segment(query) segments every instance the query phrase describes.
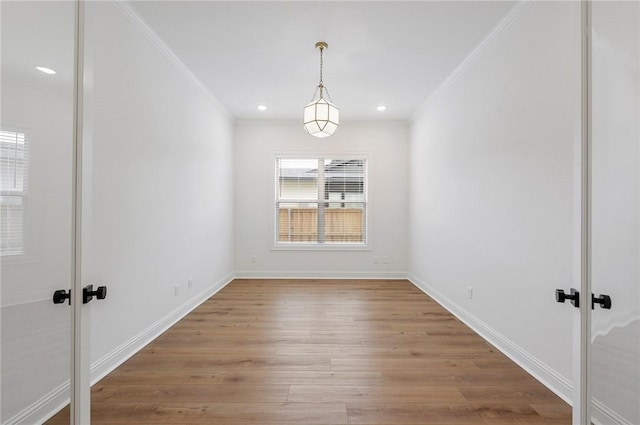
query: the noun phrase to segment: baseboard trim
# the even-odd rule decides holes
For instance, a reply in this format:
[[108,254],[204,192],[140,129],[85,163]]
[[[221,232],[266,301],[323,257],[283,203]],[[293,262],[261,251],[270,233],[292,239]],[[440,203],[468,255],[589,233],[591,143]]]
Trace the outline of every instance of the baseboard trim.
[[408,280],[427,295],[433,299],[486,340],[553,392],[570,405],[572,405],[573,387],[572,382],[538,359],[533,355],[509,339],[487,324],[467,312],[461,307],[449,299],[436,289],[413,274],[409,274]]
[[596,425],[633,425],[633,424],[612,410],[599,400],[594,398],[592,401],[592,422]]
[[30,405],[6,421],[1,425],[26,425],[39,424],[43,423],[68,404],[70,399],[70,381],[68,380],[51,391],[43,397]]
[[355,272],[327,271],[242,271],[236,271],[236,278],[247,279],[342,279],[346,280],[351,279],[379,279],[386,280],[407,279],[407,273],[398,271],[383,272],[369,272],[365,271]]
[[[135,354],[204,302],[231,282],[235,277],[235,273],[230,273],[176,308],[95,362],[91,366],[91,382],[92,386]],[[31,425],[37,423],[43,423],[54,415],[68,404],[70,400],[70,384],[68,380],[37,401],[9,419],[2,425]]]
[[189,300],[182,304],[165,316],[149,326],[145,329],[91,365],[91,385],[93,385],[103,378],[159,336],[205,301],[218,292],[227,285],[234,279],[235,275],[230,273],[193,297]]

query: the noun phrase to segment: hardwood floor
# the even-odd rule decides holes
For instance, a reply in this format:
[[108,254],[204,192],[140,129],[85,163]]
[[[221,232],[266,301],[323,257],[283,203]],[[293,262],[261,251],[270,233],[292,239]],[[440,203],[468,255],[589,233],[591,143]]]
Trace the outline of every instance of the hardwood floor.
[[[571,423],[571,411],[569,406],[407,281],[349,280],[235,280],[92,388],[92,424],[139,424],[330,425],[347,424],[396,425],[500,425],[565,425]],[[49,421],[52,425],[68,423],[68,407]]]

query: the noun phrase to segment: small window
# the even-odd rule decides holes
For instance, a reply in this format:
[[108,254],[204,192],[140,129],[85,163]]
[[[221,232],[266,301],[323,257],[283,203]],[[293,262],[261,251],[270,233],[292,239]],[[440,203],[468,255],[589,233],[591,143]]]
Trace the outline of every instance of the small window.
[[317,158],[277,158],[276,163],[276,245],[309,244],[320,244],[329,245],[334,244],[365,245],[367,240],[366,223],[367,202],[366,158],[337,159]]
[[28,141],[26,135],[22,133],[0,130],[0,255],[4,256],[25,254],[25,234],[27,182],[28,152]]

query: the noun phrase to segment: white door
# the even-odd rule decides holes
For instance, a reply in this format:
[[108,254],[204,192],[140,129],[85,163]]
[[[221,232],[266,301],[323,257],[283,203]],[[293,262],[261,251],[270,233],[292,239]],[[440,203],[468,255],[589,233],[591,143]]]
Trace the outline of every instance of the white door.
[[[614,2],[592,2],[592,68],[591,98],[592,102],[591,239],[591,282],[596,301],[591,318],[591,351],[588,384],[591,396],[591,416],[593,424],[640,424],[640,211],[639,206],[640,184],[639,148],[640,142],[640,97],[639,84],[640,44],[640,5],[638,1]],[[612,305],[604,305],[608,295]]]
[[82,174],[83,10],[83,1],[1,2],[0,9],[2,36],[2,114],[0,140],[1,198],[0,258],[2,267],[1,306],[2,349],[1,368],[2,381],[0,420],[2,424],[41,424],[71,400],[71,406],[56,417],[56,423],[90,424],[89,377],[88,303],[94,298],[104,298],[106,290],[85,284],[82,279],[81,243],[82,211]]
[[[1,315],[1,398],[0,423],[5,424],[37,424],[46,420],[51,411],[67,402],[70,397],[71,344],[71,306],[67,297],[73,285],[74,256],[73,251],[73,233],[74,60],[75,2],[4,2],[0,3],[1,39],[0,205]],[[53,293],[59,289],[58,303],[54,304]]]

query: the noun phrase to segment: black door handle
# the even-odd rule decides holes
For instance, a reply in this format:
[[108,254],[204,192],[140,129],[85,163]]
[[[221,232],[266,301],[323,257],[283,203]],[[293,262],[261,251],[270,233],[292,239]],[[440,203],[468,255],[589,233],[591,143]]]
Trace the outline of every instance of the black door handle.
[[564,303],[568,299],[574,307],[579,308],[580,304],[579,303],[579,291],[573,288],[570,289],[570,294],[566,294],[563,289],[556,289],[555,293],[556,301],[560,303]]
[[107,294],[107,286],[99,286],[94,292],[93,285],[87,285],[83,290],[83,304],[86,304],[92,300],[94,296],[98,299],[105,299]]
[[68,303],[70,306],[71,302],[71,290],[69,289],[68,291],[64,290],[56,290],[53,295],[53,303],[55,304],[59,304],[64,303],[65,299],[68,299]]
[[602,309],[611,309],[612,304],[610,296],[601,294],[600,294],[599,298],[594,296],[596,295],[592,294],[592,309],[594,309],[596,303],[599,304]]

